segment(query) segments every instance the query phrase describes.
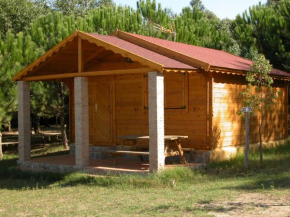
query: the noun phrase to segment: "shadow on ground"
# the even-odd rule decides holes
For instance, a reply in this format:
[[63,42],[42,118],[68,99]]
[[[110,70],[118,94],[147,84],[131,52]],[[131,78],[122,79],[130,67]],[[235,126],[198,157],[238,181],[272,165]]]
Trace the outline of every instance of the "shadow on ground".
[[[142,188],[149,188],[153,186],[158,187],[172,187],[172,180],[177,180],[188,185],[194,185],[194,183],[205,183],[213,181],[217,181],[221,182],[230,180],[229,184],[217,188],[222,189],[245,190],[249,191],[268,189],[290,189],[290,145],[289,143],[276,148],[265,150],[264,168],[260,169],[259,162],[258,153],[252,153],[250,157],[251,159],[250,163],[251,169],[245,171],[243,165],[243,156],[238,156],[231,160],[218,163],[211,163],[203,170],[180,169],[174,174],[162,174],[159,176],[147,176],[135,175],[125,176],[119,175],[91,176],[78,173],[66,174],[47,172],[39,172],[21,171],[16,168],[18,155],[14,154],[8,154],[8,157],[0,161],[0,189],[19,189],[46,188],[55,185],[63,187],[79,185],[93,185],[106,187],[121,186],[132,186]],[[61,150],[61,144],[56,144],[36,145],[32,151],[34,156],[41,157],[68,154],[68,151]],[[210,201],[202,201],[206,204],[210,204]],[[50,149],[55,150],[51,153]],[[215,209],[219,209],[217,206]]]

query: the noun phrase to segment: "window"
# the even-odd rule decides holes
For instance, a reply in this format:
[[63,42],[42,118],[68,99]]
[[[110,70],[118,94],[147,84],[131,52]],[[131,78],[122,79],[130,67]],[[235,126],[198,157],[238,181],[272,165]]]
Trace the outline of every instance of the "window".
[[[178,73],[174,72],[176,73],[165,73],[164,76],[164,89],[165,95],[164,97],[165,109],[185,109],[187,108],[188,94],[188,74],[186,73]],[[144,74],[143,84],[144,92],[143,96],[143,100],[144,108],[148,108],[148,76]]]

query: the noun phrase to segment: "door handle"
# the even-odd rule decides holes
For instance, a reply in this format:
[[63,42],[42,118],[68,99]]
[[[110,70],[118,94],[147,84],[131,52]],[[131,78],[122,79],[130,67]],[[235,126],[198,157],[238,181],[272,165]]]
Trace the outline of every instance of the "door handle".
[[95,104],[95,111],[98,111],[98,106],[99,105]]

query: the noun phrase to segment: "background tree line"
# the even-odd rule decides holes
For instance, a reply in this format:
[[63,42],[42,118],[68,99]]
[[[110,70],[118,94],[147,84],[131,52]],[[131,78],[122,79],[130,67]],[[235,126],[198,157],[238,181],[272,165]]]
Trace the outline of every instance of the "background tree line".
[[[258,53],[263,53],[275,68],[290,71],[290,0],[270,0],[265,4],[254,5],[233,20],[227,19],[220,20],[214,13],[206,9],[200,0],[193,0],[189,2],[189,6],[184,8],[180,14],[176,14],[170,9],[164,8],[154,0],[138,0],[138,10],[125,6],[118,6],[111,0],[0,0],[0,109],[0,128],[10,126],[11,119],[17,117],[17,89],[16,85],[12,80],[12,76],[69,35],[77,29],[82,31],[103,34],[110,34],[117,28],[124,31],[167,39],[169,35],[153,28],[155,22],[177,33],[175,41],[206,47],[223,50],[240,56],[252,59]],[[39,119],[45,117],[59,117],[63,134],[65,133],[65,117],[68,111],[67,104],[68,91],[64,85],[56,82],[31,82],[31,100],[34,131],[39,132]],[[68,147],[65,140],[63,146]]]

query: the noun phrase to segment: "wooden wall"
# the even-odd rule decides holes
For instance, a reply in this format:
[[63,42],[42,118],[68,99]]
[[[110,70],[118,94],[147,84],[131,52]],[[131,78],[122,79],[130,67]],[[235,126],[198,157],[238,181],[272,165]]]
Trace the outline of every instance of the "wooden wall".
[[[165,134],[170,135],[189,135],[189,140],[182,145],[185,147],[192,147],[200,149],[205,149],[208,147],[207,140],[207,77],[201,73],[192,73],[183,75],[185,79],[178,79],[174,78],[170,80],[171,75],[168,73],[168,78],[165,77],[166,87],[168,95],[165,98],[169,107],[165,111]],[[148,135],[149,131],[148,112],[147,102],[148,98],[147,82],[146,74],[137,74],[133,75],[125,75],[111,76],[108,80],[113,81],[114,97],[114,127],[113,131],[114,137],[131,134],[135,134]],[[117,141],[107,143],[101,142],[95,142],[93,138],[95,126],[97,123],[92,121],[94,109],[94,103],[92,103],[93,95],[91,85],[98,81],[98,78],[89,78],[89,99],[90,121],[90,143],[94,145],[114,145]],[[71,140],[74,141],[74,114],[73,97],[71,97],[71,122],[72,135]],[[175,109],[174,106],[177,101],[177,106],[184,102],[185,107],[181,106]],[[181,94],[185,97],[181,99],[177,98],[175,103],[173,99]],[[104,75],[101,80],[107,80]],[[178,83],[171,83],[174,79]],[[73,87],[71,87],[71,96],[73,92]],[[180,91],[184,84],[185,89]]]
[[[245,136],[245,128],[244,119],[236,113],[244,106],[241,93],[246,87],[245,77],[236,75],[214,74],[213,93],[213,128],[221,131],[220,138],[217,145],[219,147],[243,145]],[[263,128],[263,141],[269,141],[283,139],[287,137],[287,104],[288,100],[286,84],[284,81],[275,80],[273,87],[280,89],[281,93],[277,100],[277,105],[267,109],[264,109],[265,113]],[[258,142],[258,125],[259,116],[251,116],[250,127],[250,142],[253,143]],[[218,134],[214,134],[215,137]]]

